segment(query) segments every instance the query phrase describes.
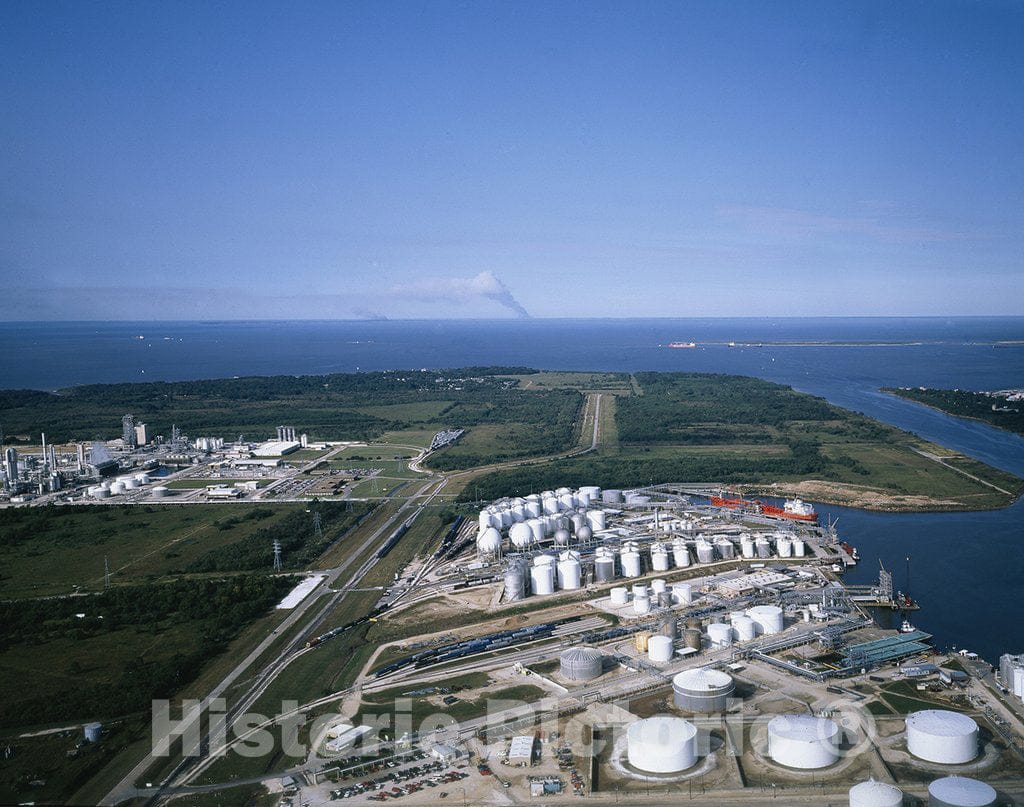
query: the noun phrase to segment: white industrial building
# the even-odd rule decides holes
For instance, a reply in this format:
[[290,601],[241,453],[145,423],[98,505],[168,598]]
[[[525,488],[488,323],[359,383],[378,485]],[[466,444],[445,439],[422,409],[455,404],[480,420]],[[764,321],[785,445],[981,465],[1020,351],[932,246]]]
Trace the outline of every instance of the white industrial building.
[[514,766],[525,767],[531,765],[533,760],[534,737],[531,735],[520,735],[512,738],[508,755],[509,764]]
[[252,452],[253,456],[258,458],[265,457],[275,457],[284,456],[300,449],[300,443],[296,441],[268,441],[257,446]]

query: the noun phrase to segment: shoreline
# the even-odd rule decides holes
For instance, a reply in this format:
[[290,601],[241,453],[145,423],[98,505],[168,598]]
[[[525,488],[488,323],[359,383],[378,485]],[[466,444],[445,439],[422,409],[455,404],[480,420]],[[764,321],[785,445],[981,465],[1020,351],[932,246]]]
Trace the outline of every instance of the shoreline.
[[960,500],[907,494],[892,494],[877,488],[816,480],[804,480],[799,482],[780,482],[763,485],[752,484],[735,486],[746,494],[772,496],[781,498],[796,497],[825,504],[873,512],[906,513],[979,512],[1005,509],[1017,504],[1024,492],[1018,492],[1004,505],[993,507],[973,507]]
[[943,414],[952,418],[980,423],[991,427],[1005,433],[1019,436],[1024,438],[1024,432],[1019,432],[991,422],[975,416],[957,414],[953,413],[931,404],[909,397],[901,395],[896,391],[892,391],[896,388],[879,388],[879,391],[892,397],[918,405]]

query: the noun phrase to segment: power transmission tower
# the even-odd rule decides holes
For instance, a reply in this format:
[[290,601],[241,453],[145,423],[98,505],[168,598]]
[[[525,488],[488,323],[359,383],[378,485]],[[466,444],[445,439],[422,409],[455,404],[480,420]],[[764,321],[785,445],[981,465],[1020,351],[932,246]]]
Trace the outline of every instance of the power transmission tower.
[[104,558],[104,589],[109,588],[110,582],[110,576],[109,565],[107,555]]
[[282,571],[281,552],[281,546],[279,540],[275,539],[273,542],[274,559],[273,564],[274,571]]
[[318,542],[323,540],[322,521],[320,512],[313,512],[313,524],[314,540]]

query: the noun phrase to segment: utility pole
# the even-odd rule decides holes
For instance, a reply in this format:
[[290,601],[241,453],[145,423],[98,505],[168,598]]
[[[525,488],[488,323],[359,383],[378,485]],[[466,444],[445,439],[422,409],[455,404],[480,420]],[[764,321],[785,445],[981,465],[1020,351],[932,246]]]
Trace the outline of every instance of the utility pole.
[[104,558],[104,589],[109,588],[110,582],[110,576],[109,565],[107,555]]

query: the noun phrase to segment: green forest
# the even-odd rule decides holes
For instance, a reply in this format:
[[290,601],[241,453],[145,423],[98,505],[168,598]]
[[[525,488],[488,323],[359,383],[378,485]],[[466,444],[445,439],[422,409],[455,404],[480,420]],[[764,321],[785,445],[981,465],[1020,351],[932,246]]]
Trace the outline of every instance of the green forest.
[[883,388],[883,391],[930,406],[955,416],[977,419],[998,427],[1024,435],[1024,402],[1011,402],[1002,396],[995,396],[986,392],[922,388]]

